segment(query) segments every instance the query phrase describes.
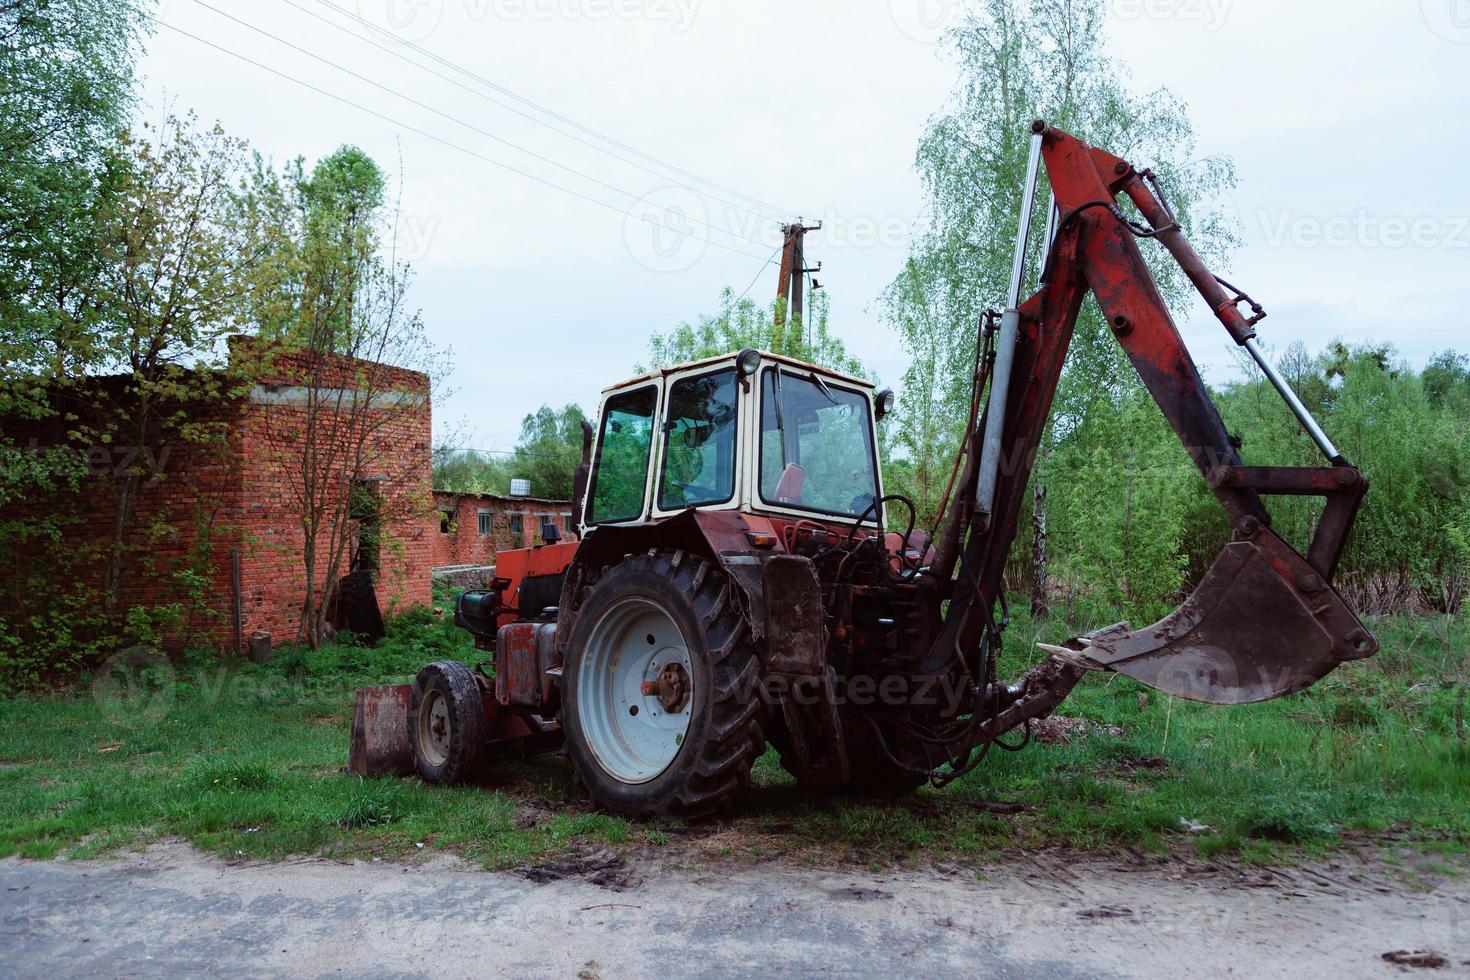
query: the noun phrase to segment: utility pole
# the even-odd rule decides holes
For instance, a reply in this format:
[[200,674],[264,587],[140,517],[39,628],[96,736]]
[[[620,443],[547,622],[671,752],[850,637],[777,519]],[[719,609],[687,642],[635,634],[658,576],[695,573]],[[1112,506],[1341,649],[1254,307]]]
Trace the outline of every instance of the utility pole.
[[[778,300],[784,299],[793,319],[801,320],[805,329],[803,314],[805,275],[821,270],[821,263],[815,268],[808,268],[805,263],[804,248],[804,238],[807,232],[821,230],[822,222],[806,227],[799,216],[796,223],[782,226],[784,240],[778,286]],[[785,322],[780,303],[778,303],[776,325],[780,326]]]

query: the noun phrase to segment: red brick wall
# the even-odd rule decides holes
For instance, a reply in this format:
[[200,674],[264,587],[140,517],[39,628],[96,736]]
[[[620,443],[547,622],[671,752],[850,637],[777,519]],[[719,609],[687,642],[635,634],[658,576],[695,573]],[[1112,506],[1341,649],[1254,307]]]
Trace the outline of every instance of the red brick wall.
[[[21,448],[40,452],[70,445],[86,462],[87,474],[74,491],[65,485],[52,492],[7,502],[2,513],[7,521],[20,518],[55,520],[55,536],[7,544],[8,567],[1,572],[0,613],[21,621],[36,609],[74,596],[77,618],[92,620],[113,609],[120,615],[131,607],[162,607],[189,603],[192,588],[185,575],[191,571],[203,574],[204,607],[193,609],[175,632],[178,643],[211,643],[232,634],[229,553],[235,542],[232,525],[234,498],[233,463],[227,445],[186,441],[175,433],[140,453],[115,444],[76,445],[66,438],[70,422],[4,420],[6,431]],[[134,466],[141,468],[131,519],[126,526],[116,592],[109,590],[108,575],[125,473]],[[193,411],[191,421],[225,423],[229,413],[216,408]],[[82,426],[92,422],[78,404],[69,406]],[[118,388],[105,379],[100,387]]]
[[[300,517],[308,488],[301,462],[306,451],[333,464],[311,475],[328,486],[315,498],[325,503],[329,513],[343,511],[353,476],[374,486],[381,518],[377,598],[386,614],[430,602],[435,522],[431,496],[431,413],[428,378],[417,372],[337,358],[324,362],[276,355],[262,371],[232,430],[239,460],[239,521],[246,558],[242,581],[245,599],[244,632],[267,631],[277,641],[298,639],[301,601],[306,589],[305,534]],[[309,409],[301,403],[308,393],[373,392],[369,411],[317,412],[315,431],[308,433]],[[315,590],[319,597],[329,583],[331,527],[319,534]],[[336,577],[347,573],[350,554],[340,554]],[[256,353],[237,347],[237,357]]]
[[[202,568],[207,582],[205,606],[172,642],[231,648],[236,641],[230,551],[241,550],[242,634],[264,629],[277,644],[299,640],[300,608],[305,589],[304,533],[300,516],[303,454],[307,451],[303,389],[393,393],[364,414],[363,453],[347,454],[342,448],[360,442],[344,429],[352,413],[323,413],[315,430],[315,459],[338,457],[333,472],[322,474],[333,490],[323,495],[330,504],[343,500],[354,474],[378,487],[382,522],[377,593],[386,613],[431,601],[431,575],[443,547],[431,491],[431,411],[428,378],[415,372],[339,358],[317,361],[270,355],[250,340],[231,345],[236,363],[260,372],[254,389],[228,401],[192,410],[189,423],[213,421],[226,435],[217,446],[203,447],[172,438],[156,452],[158,476],[145,482],[138,494],[116,609],[183,601],[177,571],[190,563]],[[6,569],[0,612],[23,616],[27,602],[46,602],[37,577],[52,568],[56,587],[99,606],[105,603],[105,554],[116,518],[121,450],[99,446],[95,470],[78,492],[51,493],[5,505],[5,516],[60,514],[67,518],[59,541],[41,540],[16,551],[16,568]],[[60,422],[32,423],[6,418],[4,431],[22,446],[66,445],[66,427]],[[316,561],[318,594],[326,585],[329,556],[323,552]],[[123,389],[118,379],[98,379],[98,386]]]
[[[533,546],[542,542],[541,523],[543,518],[555,522],[563,540],[570,540],[575,536],[566,528],[571,514],[571,502],[528,498],[517,498],[475,494],[457,494],[436,490],[433,495],[436,510],[432,530],[435,543],[431,550],[434,567],[457,565],[492,564],[497,551]],[[480,534],[480,513],[487,514],[491,524],[491,535]],[[512,530],[512,517],[521,517],[522,532],[518,534]],[[441,531],[443,514],[451,515],[448,533]]]

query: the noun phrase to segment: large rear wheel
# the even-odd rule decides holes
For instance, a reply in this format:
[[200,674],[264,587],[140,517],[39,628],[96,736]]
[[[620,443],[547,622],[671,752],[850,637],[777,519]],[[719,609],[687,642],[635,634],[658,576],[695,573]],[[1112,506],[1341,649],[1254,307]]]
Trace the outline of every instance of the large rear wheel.
[[633,557],[612,568],[589,590],[574,627],[565,666],[563,718],[567,747],[578,777],[596,802],[610,811],[633,816],[699,816],[722,806],[749,783],[751,768],[765,747],[759,721],[759,661],[724,574],[702,558],[678,552]]

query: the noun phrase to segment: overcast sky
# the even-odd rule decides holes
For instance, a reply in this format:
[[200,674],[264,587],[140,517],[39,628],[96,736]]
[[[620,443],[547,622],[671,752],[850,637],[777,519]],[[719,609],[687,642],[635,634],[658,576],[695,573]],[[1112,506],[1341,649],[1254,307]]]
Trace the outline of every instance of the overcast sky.
[[[649,334],[713,310],[725,285],[768,301],[775,291],[776,221],[797,214],[827,223],[807,248],[831,297],[833,327],[884,381],[899,382],[907,360],[873,301],[901,264],[922,199],[911,158],[925,119],[942,106],[956,75],[934,42],[963,3],[934,0],[163,0],[159,20],[378,113],[374,115],[160,27],[142,64],[148,104],[193,110],[274,158],[317,158],[348,142],[363,147],[392,173],[402,195],[401,249],[418,271],[412,294],[435,341],[454,348],[453,394],[435,405],[437,431],[465,418],[473,447],[500,451],[513,446],[522,416],[543,403],[595,405],[597,393],[644,358]],[[1470,0],[1110,0],[1108,42],[1140,91],[1166,85],[1188,104],[1202,152],[1231,154],[1240,180],[1233,200],[1246,242],[1231,264],[1232,279],[1270,309],[1261,331],[1269,343],[1388,340],[1417,365],[1447,346],[1470,351],[1465,312],[1470,293]],[[1202,310],[1183,326],[1207,377],[1223,381],[1235,368],[1222,332]],[[592,148],[599,138],[515,100],[519,97],[620,142],[615,157]],[[208,9],[206,3],[372,81],[356,78]],[[426,59],[403,40],[501,87],[497,92]],[[648,224],[648,214],[692,231],[686,238]],[[459,84],[413,68],[414,58]],[[662,165],[720,184],[703,185]],[[381,26],[372,34],[347,14]]]

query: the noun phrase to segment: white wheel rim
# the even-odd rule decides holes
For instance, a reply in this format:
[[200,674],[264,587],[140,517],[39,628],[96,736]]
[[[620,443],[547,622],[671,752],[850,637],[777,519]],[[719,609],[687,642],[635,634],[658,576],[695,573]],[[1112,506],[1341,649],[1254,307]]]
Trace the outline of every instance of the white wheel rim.
[[[687,642],[680,629],[661,605],[647,598],[629,597],[616,602],[589,631],[589,638],[581,653],[577,676],[577,710],[587,745],[604,771],[619,781],[630,784],[645,783],[661,775],[675,759],[688,732],[693,704],[697,697]],[[688,680],[688,694],[676,711],[669,711],[655,694],[643,694],[645,682],[655,682],[669,664],[679,664]]]
[[419,710],[418,719],[419,744],[421,753],[429,764],[436,767],[443,765],[449,756],[451,723],[447,701],[438,690],[430,690]]

